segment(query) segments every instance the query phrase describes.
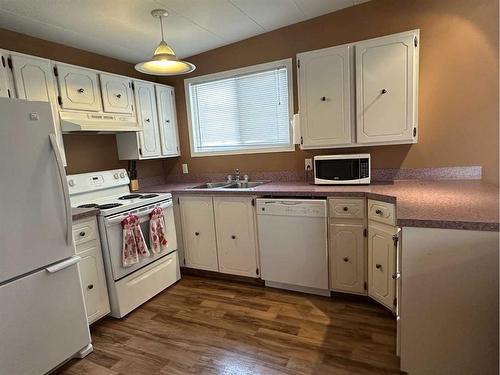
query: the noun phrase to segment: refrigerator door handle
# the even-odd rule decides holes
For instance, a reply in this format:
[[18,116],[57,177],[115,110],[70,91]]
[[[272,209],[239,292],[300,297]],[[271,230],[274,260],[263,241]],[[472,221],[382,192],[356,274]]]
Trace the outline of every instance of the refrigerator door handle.
[[46,270],[50,273],[54,273],[60,271],[73,265],[77,263],[81,260],[81,257],[77,256],[73,256],[73,257],[67,259],[51,266],[47,267]]
[[66,234],[66,240],[68,245],[71,246],[73,245],[72,229],[72,215],[69,194],[63,162],[60,153],[55,134],[49,134],[50,141],[56,160],[62,189],[64,198],[66,218],[66,223],[67,227]]

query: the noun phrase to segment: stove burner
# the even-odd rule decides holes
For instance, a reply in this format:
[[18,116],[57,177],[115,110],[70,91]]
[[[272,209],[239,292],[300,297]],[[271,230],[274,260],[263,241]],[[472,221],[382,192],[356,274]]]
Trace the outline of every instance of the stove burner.
[[120,206],[122,206],[122,204],[118,203],[110,203],[108,204],[104,204],[96,206],[100,209],[108,209]]
[[125,200],[137,198],[143,196],[140,194],[128,194],[130,195],[125,195],[118,198],[120,200]]
[[98,205],[94,203],[91,203],[87,204],[83,204],[76,207],[80,208],[94,208],[98,207]]
[[141,199],[145,199],[157,197],[160,194],[145,194],[147,195],[143,195],[139,198]]

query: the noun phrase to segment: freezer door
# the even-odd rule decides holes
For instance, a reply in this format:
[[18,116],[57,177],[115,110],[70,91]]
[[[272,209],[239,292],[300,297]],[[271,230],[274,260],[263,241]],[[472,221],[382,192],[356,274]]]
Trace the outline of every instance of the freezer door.
[[39,271],[0,286],[0,330],[2,339],[0,341],[0,373],[5,374],[21,374],[25,375],[36,374],[44,374],[90,344],[90,337],[80,284],[77,265],[78,257],[74,257]]
[[22,100],[0,98],[0,173],[1,183],[0,206],[2,210],[2,217],[0,221],[0,283],[46,266],[74,255],[71,232],[71,210],[66,179],[61,157],[55,142],[50,105],[45,102],[30,102]]

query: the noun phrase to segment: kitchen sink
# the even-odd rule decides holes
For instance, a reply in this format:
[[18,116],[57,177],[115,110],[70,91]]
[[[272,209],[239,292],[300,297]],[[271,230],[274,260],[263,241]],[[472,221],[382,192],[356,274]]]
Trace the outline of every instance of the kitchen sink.
[[224,187],[230,184],[226,181],[224,182],[209,182],[198,185],[191,188],[192,189],[214,189]]
[[229,182],[209,182],[198,185],[191,188],[192,189],[205,189],[209,190],[214,189],[251,189],[256,187],[271,182],[269,181],[249,181]]

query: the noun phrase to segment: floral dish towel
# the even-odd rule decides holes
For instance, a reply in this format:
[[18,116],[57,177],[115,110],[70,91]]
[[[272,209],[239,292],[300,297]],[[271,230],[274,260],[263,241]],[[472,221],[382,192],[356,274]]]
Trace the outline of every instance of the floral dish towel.
[[139,217],[136,215],[130,214],[122,221],[123,233],[122,262],[123,266],[127,267],[132,265],[138,263],[141,258],[149,257],[150,253],[146,245],[139,223]]

